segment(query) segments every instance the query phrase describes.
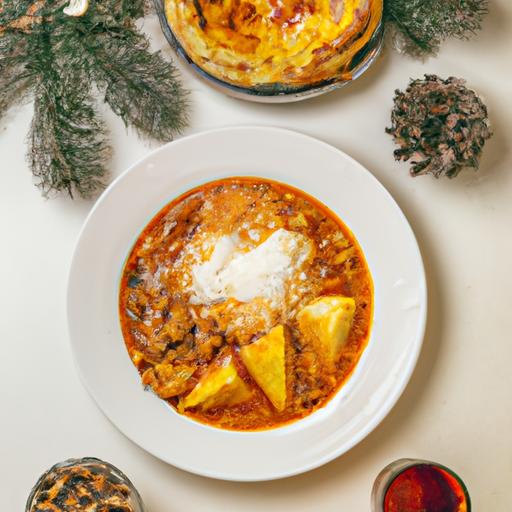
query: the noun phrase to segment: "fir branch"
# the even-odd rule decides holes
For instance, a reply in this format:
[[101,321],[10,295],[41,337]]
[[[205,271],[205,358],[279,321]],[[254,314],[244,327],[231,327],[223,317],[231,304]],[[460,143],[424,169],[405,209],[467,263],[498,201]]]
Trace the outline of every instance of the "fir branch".
[[133,30],[135,27],[134,20],[141,18],[144,14],[144,0],[90,0],[91,4],[86,14],[82,17],[71,19],[62,13],[62,9],[59,9],[56,15],[60,16],[59,23],[65,23],[69,22],[79,29],[80,25],[83,28],[102,27],[103,29],[111,27],[124,26]]
[[118,22],[121,23],[126,22],[131,23],[135,20],[144,16],[145,6],[145,0],[104,0],[100,2],[96,0],[95,8],[89,10],[89,16],[95,17],[106,16],[110,16]]
[[14,33],[7,33],[0,37],[0,118],[2,118],[6,111],[13,105],[21,102],[26,99],[33,83],[33,74],[25,68],[28,58],[26,49],[27,47],[26,41],[18,34]]
[[33,0],[0,0],[0,27],[3,27],[27,14],[32,4],[34,3]]
[[84,54],[84,59],[87,63],[90,76],[104,94],[104,100],[116,114],[122,118],[126,126],[133,125],[140,135],[153,138],[164,142],[172,140],[175,134],[181,132],[187,124],[186,109],[187,105],[186,94],[177,77],[177,73],[173,64],[164,60],[159,52],[149,53],[149,43],[143,35],[118,26],[116,32],[103,32],[96,34],[92,31],[84,31],[84,35],[78,41]]
[[0,0],[0,118],[14,104],[26,98],[30,92],[34,96],[34,116],[30,130],[28,159],[35,177],[45,196],[62,191],[88,197],[104,186],[105,166],[110,152],[104,124],[97,114],[91,95],[94,84],[99,89],[105,102],[121,117],[126,125],[133,125],[139,134],[166,142],[185,127],[187,101],[173,65],[165,61],[160,53],[150,53],[148,40],[138,30],[134,22],[147,10],[148,0],[91,0],[86,14],[78,18],[65,15],[63,9],[68,0]]
[[422,56],[436,54],[442,42],[449,38],[467,39],[473,35],[480,29],[484,17],[488,10],[488,0],[384,0],[384,16],[397,48],[401,51],[416,56]]
[[34,35],[33,56],[32,64],[37,72],[38,79],[35,89],[34,115],[29,135],[30,147],[28,159],[39,186],[46,197],[56,192],[67,191],[72,198],[75,191],[82,197],[89,197],[105,185],[103,179],[106,173],[105,162],[109,159],[110,151],[106,138],[105,126],[98,117],[89,97],[90,90],[79,68],[71,66],[63,67],[59,65],[59,56],[54,53],[50,34],[46,33],[43,28],[40,34]]

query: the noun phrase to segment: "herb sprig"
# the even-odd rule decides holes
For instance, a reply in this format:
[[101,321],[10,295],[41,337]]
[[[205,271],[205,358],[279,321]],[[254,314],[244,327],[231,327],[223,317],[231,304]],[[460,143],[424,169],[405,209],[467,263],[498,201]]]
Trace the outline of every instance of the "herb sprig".
[[173,64],[165,60],[159,52],[150,53],[148,39],[135,27],[135,21],[144,14],[144,0],[92,0],[86,13],[80,17],[70,17],[62,12],[67,2],[56,0],[12,0],[5,2],[0,1],[0,118],[11,106],[31,98],[34,102],[34,114],[29,135],[28,162],[44,197],[61,192],[90,198],[105,185],[108,160],[111,150],[105,125],[98,113],[93,97],[97,89],[103,99],[127,126],[133,126],[139,135],[165,142],[183,130],[187,122],[187,98]]
[[484,17],[488,10],[489,0],[384,0],[384,16],[387,29],[391,31],[396,48],[403,52],[415,56],[423,57],[436,54],[442,42],[449,38],[467,39],[473,35],[480,29]]

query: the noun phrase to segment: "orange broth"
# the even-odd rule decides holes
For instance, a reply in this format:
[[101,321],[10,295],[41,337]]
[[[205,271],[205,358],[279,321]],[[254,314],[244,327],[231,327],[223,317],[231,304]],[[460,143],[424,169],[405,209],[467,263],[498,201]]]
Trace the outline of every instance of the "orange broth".
[[[257,430],[277,427],[299,419],[326,405],[347,380],[357,364],[368,341],[373,311],[373,288],[371,276],[363,253],[353,234],[336,215],[320,202],[302,191],[282,183],[260,178],[234,177],[207,183],[187,192],[169,203],[154,217],[139,236],[129,255],[123,270],[119,295],[119,311],[122,330],[127,349],[142,378],[143,383],[182,414],[216,427],[235,430]],[[272,309],[263,301],[241,302],[231,298],[210,304],[191,303],[191,260],[208,257],[208,248],[200,255],[203,240],[217,240],[223,236],[234,236],[248,250],[263,242],[278,229],[303,235],[313,243],[315,255],[285,292],[283,303]],[[299,330],[295,316],[299,310],[316,298],[331,295],[353,297],[356,307],[349,335],[334,368],[327,369],[322,363],[321,356]],[[246,369],[240,357],[240,348],[257,340],[278,323],[285,328],[286,406],[283,411],[277,411]],[[239,375],[252,391],[252,398],[244,403],[204,410],[200,407],[185,409],[180,405],[204,374],[226,354],[231,356]]]

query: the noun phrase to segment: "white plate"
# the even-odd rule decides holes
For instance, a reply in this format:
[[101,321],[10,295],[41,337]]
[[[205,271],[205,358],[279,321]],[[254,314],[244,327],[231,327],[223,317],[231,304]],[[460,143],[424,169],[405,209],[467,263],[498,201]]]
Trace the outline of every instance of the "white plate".
[[[77,367],[83,381],[100,408],[124,434],[153,455],[184,470],[210,477],[242,481],[270,480],[300,473],[322,465],[349,450],[377,426],[399,398],[411,375],[421,347],[426,319],[426,289],[423,263],[413,232],[401,211],[389,194],[367,170],[339,150],[307,136],[281,129],[262,127],[235,127],[202,133],[181,139],[158,149],[129,169],[111,184],[92,209],[81,232],[72,261],[68,292],[68,320],[71,341]],[[260,176],[288,183],[316,197],[339,215],[356,236],[366,256],[375,284],[375,312],[370,341],[352,377],[327,406],[304,419],[287,426],[263,432],[232,432],[206,426],[178,414],[162,400],[143,390],[139,376],[127,354],[120,329],[117,310],[119,278],[126,257],[138,235],[152,217],[169,201],[189,189],[207,181],[234,175]]]

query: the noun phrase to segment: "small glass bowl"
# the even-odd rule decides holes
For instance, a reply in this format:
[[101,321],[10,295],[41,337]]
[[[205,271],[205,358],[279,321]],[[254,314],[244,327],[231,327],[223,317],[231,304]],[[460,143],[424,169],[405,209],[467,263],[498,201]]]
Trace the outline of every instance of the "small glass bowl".
[[170,45],[182,60],[213,88],[229,96],[249,101],[265,103],[283,103],[299,101],[321,95],[340,88],[351,83],[363,74],[377,58],[383,46],[384,26],[382,18],[367,44],[352,58],[351,67],[348,71],[351,75],[349,79],[338,77],[313,84],[298,87],[281,83],[248,87],[237,86],[217,78],[207,72],[193,62],[174,34],[165,14],[164,0],[153,0],[163,33]]
[[404,458],[391,463],[382,470],[377,477],[372,488],[371,499],[371,512],[384,512],[384,501],[387,491],[394,480],[403,472],[411,467],[418,465],[430,465],[441,469],[455,479],[464,495],[466,503],[466,512],[471,512],[471,505],[469,493],[463,481],[458,475],[448,468],[440,464],[430,461],[418,459],[412,459]]
[[89,457],[84,458],[70,459],[58,463],[42,474],[33,488],[30,493],[25,508],[25,512],[32,512],[39,493],[43,491],[45,483],[51,478],[56,471],[64,468],[77,467],[91,470],[97,473],[104,473],[112,483],[123,484],[129,489],[128,500],[129,504],[132,508],[133,512],[144,512],[145,510],[141,497],[136,489],[126,475],[113,465],[97,458]]

